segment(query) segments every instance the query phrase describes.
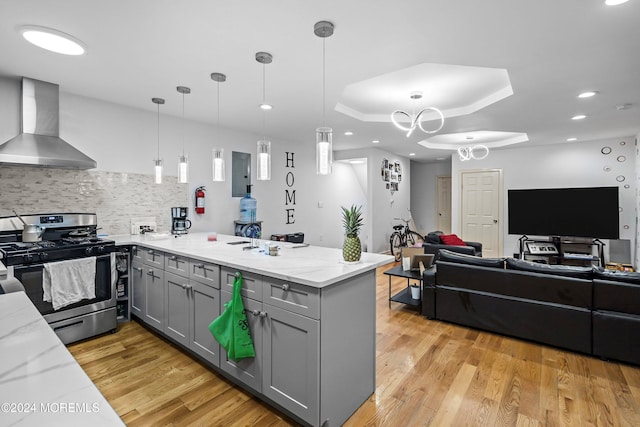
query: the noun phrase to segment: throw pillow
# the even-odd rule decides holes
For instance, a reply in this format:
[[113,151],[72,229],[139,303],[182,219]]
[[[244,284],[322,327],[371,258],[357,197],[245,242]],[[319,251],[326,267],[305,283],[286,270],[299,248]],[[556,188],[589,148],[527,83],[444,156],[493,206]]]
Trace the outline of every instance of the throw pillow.
[[465,242],[459,238],[456,234],[444,235],[444,234],[440,236],[440,239],[443,244],[455,246],[467,246]]

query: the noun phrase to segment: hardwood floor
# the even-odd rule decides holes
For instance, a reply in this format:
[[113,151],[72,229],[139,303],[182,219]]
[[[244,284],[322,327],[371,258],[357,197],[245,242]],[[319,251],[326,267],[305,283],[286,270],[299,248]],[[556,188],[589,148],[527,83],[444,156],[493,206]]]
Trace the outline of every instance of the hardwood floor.
[[[394,265],[390,264],[377,270],[377,390],[347,422],[348,426],[640,426],[640,368],[611,362],[424,318],[415,311],[395,302],[388,308],[388,277],[382,273]],[[296,425],[293,421],[259,401],[135,322],[130,322],[119,327],[119,332],[68,346],[71,352],[128,426],[190,425],[213,426],[279,426]],[[392,282],[395,292],[407,284],[405,280],[395,278]]]

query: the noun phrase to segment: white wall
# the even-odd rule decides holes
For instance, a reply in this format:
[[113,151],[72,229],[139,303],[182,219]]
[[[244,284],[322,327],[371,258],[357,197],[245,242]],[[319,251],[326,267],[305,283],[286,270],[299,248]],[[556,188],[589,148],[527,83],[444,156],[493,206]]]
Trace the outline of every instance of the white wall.
[[[452,157],[452,231],[460,235],[460,171],[467,170],[501,169],[503,174],[504,221],[502,225],[504,235],[503,256],[511,256],[517,251],[519,236],[508,235],[507,190],[512,189],[601,186],[619,186],[621,212],[620,217],[620,239],[630,239],[634,241],[636,225],[635,197],[636,193],[636,184],[634,179],[635,159],[635,146],[633,137],[587,142],[565,143],[554,145],[510,148],[491,151],[485,160],[461,162],[457,156]],[[604,156],[600,151],[604,146],[612,147],[612,153]],[[624,182],[617,182],[618,175],[626,178]],[[616,160],[621,155],[627,159],[622,162]],[[623,188],[626,183],[630,188]]]
[[[405,219],[409,217],[411,180],[411,164],[408,158],[399,156],[376,148],[358,150],[347,150],[334,153],[334,158],[339,160],[361,158],[366,158],[368,166],[367,170],[368,194],[367,199],[369,200],[367,217],[371,219],[365,226],[370,237],[369,252],[384,252],[390,250],[389,239],[394,225],[402,223],[393,218],[400,217]],[[385,187],[385,183],[381,177],[381,166],[384,158],[392,162],[400,162],[401,168],[402,180],[397,191],[392,194]]]
[[[254,185],[252,194],[258,202],[258,220],[263,220],[263,236],[279,233],[305,232],[305,242],[317,245],[341,247],[343,235],[340,210],[340,205],[366,204],[361,182],[355,169],[350,166],[335,164],[335,173],[329,176],[318,176],[315,172],[315,142],[285,141],[272,139],[272,180],[266,181],[252,180]],[[160,106],[160,157],[164,159],[165,173],[176,176],[178,157],[184,148],[190,159],[190,182],[185,187],[194,231],[215,231],[227,234],[234,233],[233,221],[239,217],[239,198],[231,198],[231,151],[238,151],[252,153],[252,170],[256,167],[256,140],[261,139],[258,135],[226,129],[217,129],[211,124],[188,121],[184,123],[184,139],[182,118],[164,115]],[[60,92],[60,133],[62,138],[97,161],[97,171],[151,175],[154,159],[157,155],[157,117],[155,111],[144,111],[72,94]],[[12,138],[20,132],[20,80],[0,77],[0,144]],[[214,183],[211,179],[211,149],[215,146],[224,146],[228,180],[222,183]],[[195,187],[206,185],[206,211],[204,215],[195,215],[193,208]],[[295,189],[295,205],[288,203],[284,193],[288,188],[291,195]],[[294,153],[293,167],[287,167],[287,152]],[[287,183],[286,177],[290,172],[294,178],[290,188]],[[287,208],[295,209],[287,225]],[[315,129],[309,129],[309,141],[314,141]],[[126,210],[122,214],[124,220],[129,221]],[[45,169],[54,175],[58,172],[54,169]],[[318,208],[318,201],[324,202],[324,208]],[[169,216],[169,205],[162,209]],[[33,212],[38,211],[38,206],[32,206]],[[140,203],[133,197],[130,203]],[[19,187],[21,183],[15,182],[13,187]],[[173,184],[167,191],[175,191]],[[146,188],[136,188],[142,193]]]
[[451,161],[444,161],[436,163],[420,163],[411,161],[411,190],[410,194],[411,206],[411,211],[418,230],[424,234],[437,229],[437,196],[436,192],[437,182],[436,178],[439,176],[451,176]]

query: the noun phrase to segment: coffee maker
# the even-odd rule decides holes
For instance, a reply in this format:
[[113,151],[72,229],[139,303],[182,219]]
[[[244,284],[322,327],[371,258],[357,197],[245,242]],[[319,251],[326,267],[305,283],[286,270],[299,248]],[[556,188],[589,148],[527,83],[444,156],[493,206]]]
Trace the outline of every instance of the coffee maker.
[[188,233],[188,229],[191,228],[191,221],[186,218],[188,213],[188,207],[171,207],[171,230],[172,234],[184,234]]

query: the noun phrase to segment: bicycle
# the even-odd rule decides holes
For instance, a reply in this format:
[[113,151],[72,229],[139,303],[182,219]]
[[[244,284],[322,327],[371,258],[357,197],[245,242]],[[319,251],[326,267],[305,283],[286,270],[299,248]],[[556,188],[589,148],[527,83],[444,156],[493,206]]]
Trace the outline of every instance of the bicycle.
[[391,254],[394,256],[396,261],[401,261],[401,247],[421,247],[424,241],[424,237],[417,232],[410,229],[409,224],[411,218],[406,220],[402,218],[395,218],[393,219],[403,221],[406,225],[393,225],[394,232],[391,234],[390,239]]

